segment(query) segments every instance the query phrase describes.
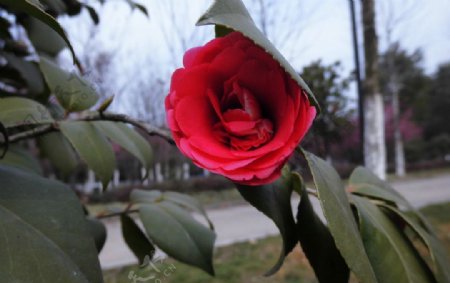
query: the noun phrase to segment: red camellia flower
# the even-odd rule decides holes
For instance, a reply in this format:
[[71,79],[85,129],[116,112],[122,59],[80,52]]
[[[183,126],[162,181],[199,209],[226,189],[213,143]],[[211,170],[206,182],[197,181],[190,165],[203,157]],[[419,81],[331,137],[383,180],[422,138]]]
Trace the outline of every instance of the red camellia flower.
[[279,177],[283,166],[309,128],[316,114],[316,108],[311,106],[305,92],[268,53],[238,32],[233,32],[224,37],[214,39],[204,46],[191,49],[186,52],[183,59],[184,67],[176,70],[172,76],[170,91],[165,101],[167,120],[175,141],[181,152],[193,160],[195,164],[210,171],[223,175],[235,182],[248,185],[258,185],[271,182]]

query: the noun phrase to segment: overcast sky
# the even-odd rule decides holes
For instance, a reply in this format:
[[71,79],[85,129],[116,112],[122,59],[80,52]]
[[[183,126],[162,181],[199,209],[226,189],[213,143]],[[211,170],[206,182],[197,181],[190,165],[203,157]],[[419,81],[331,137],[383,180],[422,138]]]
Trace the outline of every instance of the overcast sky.
[[[129,80],[130,76],[154,74],[164,81],[168,81],[174,68],[181,65],[181,60],[184,49],[205,43],[213,37],[212,27],[195,27],[195,22],[212,2],[207,0],[142,0],[141,2],[149,9],[150,19],[138,11],[131,11],[125,1],[112,1],[102,7],[96,6],[100,14],[101,22],[93,39],[86,31],[92,29],[92,24],[85,12],[81,17],[62,20],[63,25],[67,28],[76,48],[80,54],[95,54],[92,45],[87,51],[82,48],[87,39],[96,42],[95,49],[114,50],[116,67],[121,75],[118,80]],[[275,19],[277,30],[272,31],[272,35],[278,35],[277,29],[288,31],[298,35],[287,42],[274,42],[297,70],[314,61],[320,59],[326,63],[341,61],[344,67],[343,72],[347,74],[353,69],[353,54],[350,29],[350,21],[348,0],[284,0],[274,1],[274,5],[267,13]],[[377,30],[379,37],[379,51],[383,52],[387,46],[386,28],[392,27],[391,41],[399,41],[402,47],[410,51],[421,49],[424,55],[423,66],[427,73],[433,73],[440,63],[450,62],[450,0],[379,0],[376,7],[377,19]],[[255,0],[244,0],[258,25],[259,11]],[[301,3],[298,9],[289,8],[291,3]],[[359,23],[360,2],[356,0]],[[184,42],[179,40],[181,34]]]

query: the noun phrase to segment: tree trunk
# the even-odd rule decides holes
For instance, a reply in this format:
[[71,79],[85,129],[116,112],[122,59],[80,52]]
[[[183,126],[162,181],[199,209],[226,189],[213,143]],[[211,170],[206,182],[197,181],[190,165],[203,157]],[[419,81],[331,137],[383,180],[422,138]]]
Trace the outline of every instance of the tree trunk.
[[403,143],[400,127],[400,115],[399,98],[398,87],[397,86],[393,88],[392,97],[393,118],[394,134],[394,142],[395,148],[394,146],[395,156],[395,169],[396,175],[401,177],[405,175],[405,159]]
[[386,153],[384,127],[384,116],[383,99],[379,90],[378,69],[378,43],[375,25],[375,15],[374,0],[362,0],[362,12],[364,36],[365,68],[364,93],[365,98],[364,105],[365,112],[364,119],[365,128],[364,135],[364,158],[366,167],[382,179],[386,179]]

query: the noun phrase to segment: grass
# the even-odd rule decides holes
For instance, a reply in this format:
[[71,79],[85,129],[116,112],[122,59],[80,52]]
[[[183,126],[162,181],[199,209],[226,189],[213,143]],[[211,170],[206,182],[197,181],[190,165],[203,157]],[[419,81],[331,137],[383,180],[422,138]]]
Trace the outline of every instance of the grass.
[[[133,281],[127,277],[130,272],[134,272],[142,277],[152,274],[160,275],[153,281],[146,282],[185,283],[250,283],[254,282],[269,283],[280,283],[317,282],[310,266],[301,249],[297,246],[293,252],[289,255],[280,271],[273,276],[269,277],[263,277],[263,274],[276,262],[281,246],[281,240],[277,237],[269,237],[269,238],[253,242],[240,243],[217,249],[214,256],[214,263],[216,270],[216,276],[212,277],[197,269],[183,264],[170,259],[165,260],[163,264],[158,266],[160,273],[146,269],[141,269],[137,266],[130,266],[119,269],[104,271],[105,283],[127,283]],[[448,252],[450,252],[450,202],[441,204],[428,206],[420,210],[438,229],[440,239],[443,241]],[[354,279],[350,282],[356,282]]]
[[[235,244],[229,247],[221,248],[217,249],[214,258],[214,262],[216,270],[216,276],[212,277],[199,270],[175,261],[168,259],[158,268],[163,271],[166,270],[173,264],[172,271],[168,277],[161,273],[160,278],[161,282],[173,283],[181,282],[186,283],[252,283],[250,282],[273,283],[316,282],[306,259],[298,247],[287,259],[281,270],[273,276],[267,278],[262,276],[276,261],[281,247],[281,243],[279,237],[272,237],[255,242]],[[141,270],[136,266],[133,266],[105,272],[104,274],[106,283],[121,283],[132,282],[127,277],[130,271],[135,272],[141,271],[140,276],[148,275],[149,273],[145,274],[145,270]],[[153,270],[152,274],[158,274]]]

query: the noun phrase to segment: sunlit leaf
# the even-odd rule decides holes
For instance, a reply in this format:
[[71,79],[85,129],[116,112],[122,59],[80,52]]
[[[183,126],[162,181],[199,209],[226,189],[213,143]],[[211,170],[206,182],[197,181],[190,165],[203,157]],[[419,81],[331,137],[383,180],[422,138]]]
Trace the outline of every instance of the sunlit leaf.
[[70,73],[60,68],[50,60],[41,56],[39,65],[51,91],[55,95],[62,106],[69,112],[86,110],[93,106],[98,100],[98,95],[92,85],[74,72]]
[[0,99],[0,121],[6,128],[27,125],[44,124],[53,122],[52,118],[46,107],[41,104],[30,99],[18,97],[5,97]]

